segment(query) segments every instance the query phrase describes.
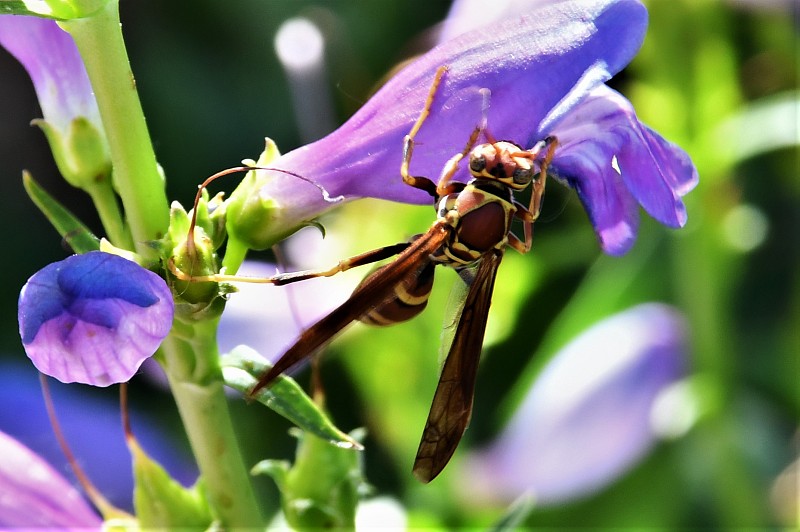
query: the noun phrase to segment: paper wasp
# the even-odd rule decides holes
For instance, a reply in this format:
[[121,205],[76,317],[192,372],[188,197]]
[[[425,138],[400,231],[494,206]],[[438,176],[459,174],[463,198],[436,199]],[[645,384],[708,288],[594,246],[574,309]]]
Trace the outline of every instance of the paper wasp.
[[[302,333],[297,342],[260,378],[249,394],[254,394],[323,346],[345,327],[356,320],[372,324],[387,325],[411,319],[425,308],[432,285],[435,265],[442,264],[455,268],[470,285],[432,403],[412,471],[419,480],[427,483],[439,474],[451,458],[470,420],[477,371],[496,273],[507,245],[524,254],[530,250],[532,242],[532,225],[539,215],[545,188],[547,169],[557,145],[555,137],[548,137],[527,150],[511,142],[495,140],[486,129],[485,120],[472,132],[465,148],[446,163],[437,184],[427,178],[411,175],[409,169],[416,135],[430,112],[437,89],[447,69],[439,67],[421,114],[404,141],[401,175],[404,183],[429,193],[433,198],[439,215],[428,231],[406,242],[373,250],[341,261],[332,269],[279,274],[268,281],[280,285],[316,277],[333,275],[356,266],[372,263],[397,255],[396,259],[367,276],[347,301]],[[471,179],[467,184],[451,180],[464,156],[468,158]],[[516,201],[512,193],[526,189],[531,184],[533,189],[528,207]],[[521,221],[524,232],[522,239],[510,231],[514,219]],[[481,134],[488,142],[475,146]]]

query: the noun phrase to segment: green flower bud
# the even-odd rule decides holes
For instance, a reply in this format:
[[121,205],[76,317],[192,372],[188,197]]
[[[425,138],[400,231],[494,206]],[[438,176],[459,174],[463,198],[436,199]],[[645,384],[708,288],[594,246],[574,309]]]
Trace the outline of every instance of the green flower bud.
[[[267,172],[254,170],[249,172],[230,196],[226,203],[226,226],[229,237],[249,249],[260,250],[269,248],[276,242],[293,232],[296,228],[280,228],[281,212],[281,205],[264,193],[264,185],[273,179]],[[248,167],[252,165],[262,167],[269,166],[270,162],[279,156],[279,152],[274,142],[267,138],[265,149],[257,161],[243,161]]]
[[38,126],[44,133],[49,143],[56,163],[63,177],[73,186],[87,191],[98,186],[108,186],[107,180],[111,173],[111,161],[108,147],[104,134],[87,117],[79,116],[70,121],[69,126],[64,132],[43,119],[32,120],[32,124]]

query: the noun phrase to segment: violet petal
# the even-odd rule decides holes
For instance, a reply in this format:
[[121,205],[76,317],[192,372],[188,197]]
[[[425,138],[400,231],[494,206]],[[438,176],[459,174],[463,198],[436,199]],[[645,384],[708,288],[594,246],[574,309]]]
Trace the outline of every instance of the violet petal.
[[[637,202],[655,219],[669,227],[680,227],[686,223],[686,212],[681,198],[699,182],[697,172],[686,153],[638,121],[630,102],[617,92],[605,86],[596,89],[551,130],[561,142],[551,166],[551,171],[575,188],[594,226],[604,250],[608,253],[618,255],[628,250],[634,240],[638,223]],[[611,166],[615,158],[619,171]]]
[[173,316],[173,301],[170,291],[162,279],[155,274],[122,257],[97,251],[70,257],[60,262],[49,265],[32,276],[21,291],[19,302],[19,320],[21,337],[28,356],[40,371],[64,382],[76,382],[104,386],[129,380],[145,359],[152,355],[169,332]]
[[43,459],[9,435],[0,431],[0,454],[3,458],[0,462],[0,526],[7,528],[28,527],[26,528],[81,529],[90,528],[100,530],[103,521],[92,509],[75,488]]
[[30,16],[2,15],[0,19],[0,44],[19,60],[27,71],[32,80],[45,120],[62,132],[66,132],[72,119],[81,116],[86,117],[98,130],[102,131],[99,110],[84,66],[76,46],[70,35],[59,27],[57,23],[53,20]]

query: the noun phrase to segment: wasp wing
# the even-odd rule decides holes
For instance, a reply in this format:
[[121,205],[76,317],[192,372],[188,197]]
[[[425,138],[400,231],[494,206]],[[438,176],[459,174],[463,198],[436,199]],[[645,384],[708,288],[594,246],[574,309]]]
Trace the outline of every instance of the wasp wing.
[[437,222],[424,234],[415,239],[396,259],[380,270],[379,274],[370,277],[358,287],[348,300],[302,333],[298,340],[259,380],[250,392],[250,396],[272,382],[276,377],[311,355],[345,327],[373,308],[387,299],[392,293],[395,286],[408,276],[412,274],[430,260],[430,255],[442,246],[452,229],[446,224]]
[[469,291],[474,281],[477,269],[477,265],[473,265],[457,269],[458,278],[454,283],[449,293],[445,308],[442,331],[440,337],[438,356],[438,360],[440,367],[444,363],[450,351],[466,301]]
[[481,260],[464,304],[450,350],[444,364],[415,460],[413,473],[421,482],[429,482],[439,474],[451,458],[470,420],[477,371],[496,273],[502,258],[502,251],[497,250],[484,256]]

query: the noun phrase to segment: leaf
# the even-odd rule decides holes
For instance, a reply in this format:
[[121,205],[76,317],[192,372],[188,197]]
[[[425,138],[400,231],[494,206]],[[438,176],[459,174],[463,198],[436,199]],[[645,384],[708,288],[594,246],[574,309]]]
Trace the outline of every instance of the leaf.
[[[363,446],[351,437],[337,428],[326,414],[312,400],[293,379],[281,375],[273,384],[257,393],[255,399],[291,421],[304,431],[315,435],[333,445],[347,449],[363,450]],[[249,393],[261,375],[269,369],[270,365],[254,350],[246,346],[239,346],[220,358],[225,384],[245,394]]]
[[139,524],[143,530],[155,529],[208,530],[213,522],[213,518],[205,496],[203,486],[200,480],[191,488],[185,488],[169,476],[167,472],[144,452],[135,440],[129,440],[128,444],[132,454],[135,485],[134,492],[134,504]]
[[59,233],[75,252],[80,254],[100,249],[100,241],[90,230],[67,209],[45,191],[32,177],[29,172],[23,171],[23,183],[26,191],[31,199]]

